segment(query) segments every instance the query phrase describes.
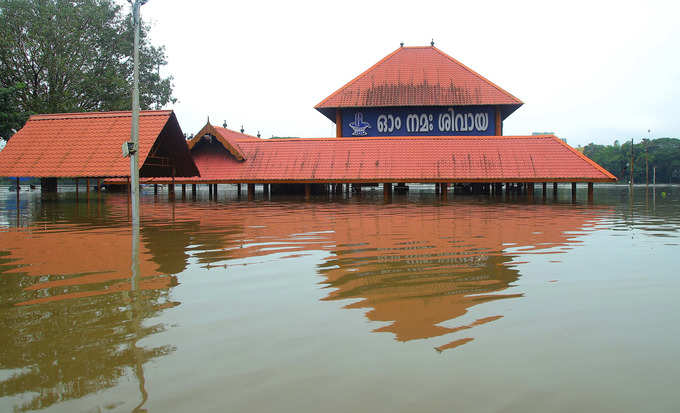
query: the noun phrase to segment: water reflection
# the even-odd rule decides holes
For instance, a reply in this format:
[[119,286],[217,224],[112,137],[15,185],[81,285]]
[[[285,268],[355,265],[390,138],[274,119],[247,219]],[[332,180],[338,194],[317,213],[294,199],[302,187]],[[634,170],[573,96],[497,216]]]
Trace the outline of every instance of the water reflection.
[[[6,207],[0,234],[0,326],[4,332],[0,341],[0,366],[6,374],[0,380],[0,397],[28,395],[17,410],[36,410],[116,386],[124,375],[134,376],[140,390],[135,409],[142,410],[148,397],[144,368],[148,362],[178,351],[172,343],[155,346],[143,346],[139,341],[171,328],[159,316],[169,308],[183,309],[172,292],[189,270],[197,268],[229,275],[234,267],[253,263],[253,258],[275,274],[281,260],[297,260],[317,250],[325,253],[315,268],[323,300],[347,309],[361,309],[376,333],[388,334],[401,342],[430,339],[436,351],[451,351],[475,340],[475,329],[497,325],[505,315],[478,307],[474,319],[462,318],[474,307],[488,302],[524,297],[516,282],[521,278],[518,263],[534,254],[563,254],[581,242],[580,237],[599,226],[635,226],[660,235],[677,231],[678,223],[652,215],[656,208],[636,204],[628,211],[605,206],[457,200],[440,204],[429,199],[396,201],[391,206],[369,200],[332,202],[178,202],[174,204],[144,199],[142,211],[143,224],[139,237],[139,268],[131,277],[131,234],[125,196],[103,196],[100,201],[23,202],[18,210]],[[279,273],[284,280],[300,274]],[[622,214],[624,219],[611,219],[614,214]]]

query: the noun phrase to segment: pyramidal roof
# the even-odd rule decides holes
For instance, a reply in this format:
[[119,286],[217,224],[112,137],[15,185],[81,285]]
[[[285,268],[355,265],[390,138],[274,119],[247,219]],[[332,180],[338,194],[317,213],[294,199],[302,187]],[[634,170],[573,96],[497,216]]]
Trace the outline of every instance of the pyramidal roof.
[[427,106],[503,105],[504,116],[508,115],[521,106],[523,102],[450,56],[433,46],[424,47],[400,47],[316,105],[315,108],[331,119],[335,120],[335,109],[349,107]]

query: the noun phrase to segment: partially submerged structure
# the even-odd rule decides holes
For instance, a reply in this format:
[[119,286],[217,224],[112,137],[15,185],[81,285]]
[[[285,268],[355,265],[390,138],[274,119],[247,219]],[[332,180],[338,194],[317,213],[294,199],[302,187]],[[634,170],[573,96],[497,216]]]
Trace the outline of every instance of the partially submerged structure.
[[[400,47],[318,104],[315,108],[336,124],[336,138],[284,139],[269,140],[258,138],[208,124],[188,143],[202,178],[182,179],[183,183],[208,183],[212,195],[219,183],[248,183],[248,193],[252,195],[255,184],[263,184],[266,192],[270,184],[282,191],[291,191],[304,186],[307,196],[316,188],[342,191],[340,184],[353,185],[359,192],[362,184],[383,184],[385,196],[391,196],[393,182],[404,188],[406,183],[432,183],[446,196],[448,185],[454,184],[472,191],[499,191],[503,188],[522,188],[533,194],[533,184],[552,182],[571,182],[574,190],[577,182],[587,182],[592,198],[592,183],[616,181],[614,176],[554,135],[503,136],[503,121],[523,104],[520,100],[433,46],[427,47]],[[169,182],[162,178],[154,182]]]
[[[217,184],[227,183],[247,185],[249,198],[254,195],[256,184],[262,184],[265,191],[301,192],[308,196],[313,192],[349,190],[351,184],[357,192],[364,185],[382,184],[386,198],[391,197],[393,183],[406,190],[406,183],[432,183],[445,198],[451,183],[462,190],[477,192],[492,192],[520,188],[532,196],[535,183],[542,183],[545,194],[547,183],[570,182],[574,194],[577,182],[587,182],[591,200],[593,183],[615,181],[616,177],[553,135],[503,136],[503,121],[523,104],[520,100],[433,46],[426,47],[400,47],[314,107],[336,124],[336,138],[307,138],[263,139],[208,124],[186,144],[172,111],[142,112],[140,124],[140,175],[148,183],[167,183],[174,190],[174,183],[189,184],[209,184],[211,196],[217,192]],[[92,114],[42,115],[32,117],[0,155],[0,176],[79,177],[107,177],[111,183],[125,184],[130,162],[119,154],[120,145],[128,139],[130,128],[130,112]]]
[[[0,177],[32,177],[41,178],[44,191],[56,191],[58,178],[92,179],[97,180],[114,177],[125,178],[130,176],[130,160],[122,155],[122,145],[130,139],[131,123],[131,112],[104,112],[39,115],[31,116],[24,127],[12,137],[0,155]],[[189,151],[183,134],[173,111],[141,111],[139,125],[139,157],[140,177],[174,176],[195,176],[199,173]]]

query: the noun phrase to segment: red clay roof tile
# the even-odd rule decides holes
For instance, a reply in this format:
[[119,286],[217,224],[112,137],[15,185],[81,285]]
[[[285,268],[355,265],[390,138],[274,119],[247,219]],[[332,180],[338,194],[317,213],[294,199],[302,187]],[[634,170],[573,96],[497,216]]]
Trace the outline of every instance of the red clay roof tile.
[[195,146],[192,155],[202,177],[191,181],[252,182],[463,182],[572,181],[608,182],[617,180],[614,176],[580,153],[552,135],[534,136],[420,137],[292,139],[240,141],[239,146],[245,157],[246,162],[239,162],[228,152],[215,145]]
[[523,104],[520,100],[437,48],[429,47],[404,47],[397,49],[318,104],[314,107],[332,119],[328,110],[332,108],[353,107],[418,106],[499,105],[510,105],[507,115]]
[[[24,127],[10,139],[6,147],[0,154],[0,176],[13,177],[18,176],[41,177],[124,177],[130,175],[130,160],[122,156],[122,144],[130,139],[131,127],[131,112],[107,112],[93,113],[46,114],[31,116]],[[139,130],[139,163],[140,167],[144,164],[151,149],[168,123],[173,120],[173,130],[164,137],[166,145],[174,152],[187,171],[194,171],[184,176],[193,176],[197,171],[190,158],[183,138],[178,138],[181,132],[172,111],[142,111],[140,115]]]

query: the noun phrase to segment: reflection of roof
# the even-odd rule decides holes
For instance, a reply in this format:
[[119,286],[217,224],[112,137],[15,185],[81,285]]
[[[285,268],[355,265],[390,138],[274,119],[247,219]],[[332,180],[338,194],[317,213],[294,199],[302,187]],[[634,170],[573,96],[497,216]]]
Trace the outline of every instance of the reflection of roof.
[[334,111],[329,109],[347,107],[423,106],[495,105],[509,105],[507,115],[522,105],[521,101],[507,92],[440,50],[433,47],[403,47],[396,50],[322,101],[315,108],[331,119],[335,121]]
[[[25,287],[26,291],[36,291],[46,289],[58,289],[48,296],[26,300],[19,304],[32,304],[106,294],[130,289],[131,263],[130,251],[131,245],[131,233],[120,228],[104,229],[85,229],[74,227],[67,230],[62,228],[58,231],[41,231],[37,228],[30,232],[18,231],[7,231],[0,234],[16,268],[5,273],[22,273],[35,278],[35,282]],[[157,289],[166,288],[172,285],[172,279],[161,274],[152,259],[151,253],[143,243],[140,247],[140,289]],[[50,280],[43,279],[46,275],[50,275]],[[79,258],[73,259],[75,253]]]
[[[104,112],[96,113],[56,114],[31,116],[26,124],[10,141],[0,155],[0,176],[65,177],[125,177],[130,175],[130,160],[122,156],[122,144],[130,139],[131,127],[131,112]],[[141,111],[139,123],[139,159],[141,176],[171,176],[173,164],[178,176],[195,176],[198,172],[190,156],[178,123],[172,111]]]
[[455,182],[579,181],[600,182],[617,180],[610,173],[554,136],[543,136],[425,137],[284,139],[276,140],[244,139],[233,142],[244,162],[218,144],[192,147],[192,155],[202,177],[188,181],[252,182],[276,183],[281,182]]

